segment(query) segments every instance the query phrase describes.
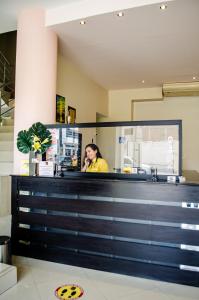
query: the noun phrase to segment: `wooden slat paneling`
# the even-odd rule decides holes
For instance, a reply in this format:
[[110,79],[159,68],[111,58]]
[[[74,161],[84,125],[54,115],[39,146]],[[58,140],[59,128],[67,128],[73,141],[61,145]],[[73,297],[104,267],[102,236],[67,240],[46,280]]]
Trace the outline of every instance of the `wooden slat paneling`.
[[123,203],[116,202],[89,200],[68,199],[51,197],[31,196],[23,195],[19,195],[19,201],[18,205],[21,207],[34,208],[50,210],[87,214],[112,217],[119,218],[124,218],[146,220],[182,223],[195,224],[199,223],[199,209],[194,209],[171,206],[159,205],[152,205],[129,203],[121,202]]
[[139,182],[135,182],[118,181],[90,179],[90,180],[82,178],[70,179],[52,178],[53,184],[49,184],[49,178],[39,178],[25,177],[27,178],[18,177],[18,189],[23,190],[39,192],[70,194],[92,195],[108,197],[124,198],[133,199],[138,199],[153,200],[175,202],[187,202],[187,201],[199,203],[198,185],[176,185],[164,183]]
[[[181,202],[192,202],[199,203],[199,185],[177,185],[162,183],[139,182],[105,179],[92,179],[81,176],[74,178],[53,178],[12,176],[12,248],[13,254],[21,255],[53,261],[125,274],[139,276],[191,285],[199,286],[199,272],[185,271],[173,266],[181,264],[199,266],[199,252],[182,250],[175,246],[181,244],[199,246],[199,230],[186,230],[176,226],[172,223],[198,224],[199,209],[181,208]],[[131,203],[107,201],[102,197],[129,199],[144,200],[149,202]],[[67,233],[55,233],[50,228],[62,229],[79,232],[78,236]],[[127,238],[145,241],[145,243],[138,243],[126,241],[122,238]],[[32,191],[32,196],[20,195],[20,191]],[[76,216],[60,215],[60,212],[77,213]],[[30,212],[19,211],[19,207],[30,207]],[[20,223],[30,225],[30,229],[19,228]],[[156,204],[149,201],[164,201],[164,205]],[[78,199],[79,196],[90,196],[87,200]],[[28,246],[21,244],[19,240],[30,242]],[[96,235],[109,236],[109,240],[95,236]],[[112,220],[103,219],[99,216],[112,217]],[[99,254],[109,254],[114,257],[104,257]],[[133,261],[126,258],[143,260],[143,262]],[[86,255],[81,251],[88,251],[94,252]],[[134,223],[127,219],[142,220]],[[45,193],[46,197],[43,197],[37,193]],[[173,206],[173,202],[178,202],[179,206]],[[76,252],[72,251],[72,247],[79,250]],[[102,200],[97,202],[95,196]],[[160,222],[170,222],[170,225]],[[39,230],[45,227],[45,232]],[[91,219],[87,215],[94,215]],[[88,235],[81,235],[81,233],[88,233]],[[77,214],[85,214],[84,217]],[[122,218],[118,221],[113,219]],[[63,199],[64,194],[68,196]],[[96,251],[98,255],[94,255]]]
[[199,231],[197,230],[187,230],[175,227],[163,226],[152,226],[152,228],[151,235],[152,233],[151,239],[152,241],[179,244],[185,244],[190,245],[199,246]]
[[37,225],[64,229],[83,232],[112,236],[112,235],[129,238],[148,240],[150,240],[151,234],[150,230],[150,226],[144,224],[138,224],[123,222],[110,221],[106,220],[88,219],[80,217],[72,217],[60,216],[48,215],[33,213],[29,213],[19,212],[19,223],[33,225]]
[[54,246],[56,245],[60,247],[73,248],[77,249],[103,253],[139,259],[160,262],[167,264],[182,264],[186,265],[199,266],[199,252],[183,250],[179,248],[171,247],[165,247],[161,246],[138,243],[108,239],[101,238],[95,237],[91,237],[78,235],[73,235],[58,233],[49,232],[43,231],[36,231],[22,228],[18,228],[16,235],[18,240],[22,240],[40,244],[45,244],[49,245]]
[[14,255],[20,255],[62,263],[94,269],[101,270],[123,274],[135,276],[172,282],[188,285],[199,286],[199,273],[197,272],[187,271],[181,270],[177,268],[147,263],[138,262],[120,259],[110,258],[80,253],[76,253],[69,251],[65,249],[49,248],[40,247],[32,245],[33,246],[18,245],[14,250]]
[[191,230],[185,230],[177,227],[142,224],[123,222],[104,220],[90,219],[79,217],[74,217],[58,216],[45,214],[29,213],[19,212],[19,223],[33,225],[37,225],[49,227],[60,228],[64,229],[77,231],[97,234],[114,236],[137,239],[144,240],[150,240],[158,242],[194,245],[199,246],[199,231]]

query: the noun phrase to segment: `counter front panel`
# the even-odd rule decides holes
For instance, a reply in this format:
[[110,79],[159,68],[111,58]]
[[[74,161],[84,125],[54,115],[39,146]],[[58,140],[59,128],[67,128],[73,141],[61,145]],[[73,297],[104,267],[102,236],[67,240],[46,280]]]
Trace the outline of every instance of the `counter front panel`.
[[190,285],[199,286],[199,224],[199,185],[177,185],[162,183],[139,182],[119,180],[101,180],[79,177],[53,178],[12,176],[12,254],[20,255],[84,267],[125,274],[144,277]]

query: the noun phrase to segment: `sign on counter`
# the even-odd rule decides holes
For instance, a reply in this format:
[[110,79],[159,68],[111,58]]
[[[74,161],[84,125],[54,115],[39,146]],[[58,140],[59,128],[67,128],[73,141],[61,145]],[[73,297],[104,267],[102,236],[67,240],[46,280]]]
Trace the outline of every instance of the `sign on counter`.
[[53,161],[40,161],[39,164],[39,176],[54,176],[54,166]]

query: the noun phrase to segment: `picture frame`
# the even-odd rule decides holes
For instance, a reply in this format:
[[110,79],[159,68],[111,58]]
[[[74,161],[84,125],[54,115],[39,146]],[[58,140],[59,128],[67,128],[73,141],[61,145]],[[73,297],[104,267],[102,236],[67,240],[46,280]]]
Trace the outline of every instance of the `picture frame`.
[[76,120],[76,109],[70,106],[68,106],[68,110],[67,123],[70,124],[75,124]]
[[56,97],[56,123],[66,123],[66,101],[65,97],[57,94]]

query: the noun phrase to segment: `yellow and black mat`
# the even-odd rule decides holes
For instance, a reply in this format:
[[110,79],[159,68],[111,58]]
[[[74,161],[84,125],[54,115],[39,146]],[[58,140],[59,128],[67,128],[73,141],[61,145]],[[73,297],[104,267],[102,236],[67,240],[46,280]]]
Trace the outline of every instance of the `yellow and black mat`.
[[56,297],[61,300],[75,299],[79,299],[83,294],[84,293],[83,289],[79,286],[74,284],[67,284],[57,288],[55,292]]

